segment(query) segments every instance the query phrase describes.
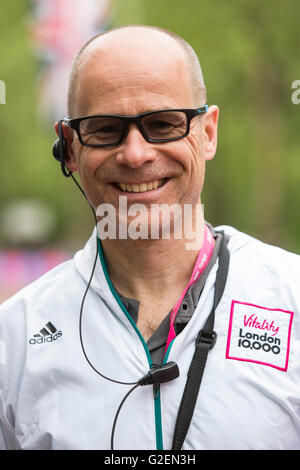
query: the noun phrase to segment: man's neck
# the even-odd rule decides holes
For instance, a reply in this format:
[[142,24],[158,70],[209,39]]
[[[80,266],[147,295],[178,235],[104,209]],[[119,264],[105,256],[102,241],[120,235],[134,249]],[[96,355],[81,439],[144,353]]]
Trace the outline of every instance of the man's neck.
[[203,242],[204,226],[204,220],[201,226],[201,234],[198,233],[198,244],[196,249],[187,249],[187,244],[192,241],[184,238],[180,239],[141,240],[113,240],[107,239],[102,241],[104,251],[111,280],[116,289],[125,296],[140,300],[153,297],[153,296],[163,298],[166,294],[171,298],[178,298],[186,286],[192,273],[198,254]]

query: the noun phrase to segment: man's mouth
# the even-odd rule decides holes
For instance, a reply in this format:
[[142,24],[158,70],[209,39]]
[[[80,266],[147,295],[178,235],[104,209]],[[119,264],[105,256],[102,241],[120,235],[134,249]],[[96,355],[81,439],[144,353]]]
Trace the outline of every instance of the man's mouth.
[[137,184],[137,183],[132,184],[126,183],[116,183],[117,186],[121,191],[126,192],[131,192],[140,193],[154,190],[163,185],[167,180],[167,178],[162,178],[164,179],[155,180],[150,182],[146,182]]

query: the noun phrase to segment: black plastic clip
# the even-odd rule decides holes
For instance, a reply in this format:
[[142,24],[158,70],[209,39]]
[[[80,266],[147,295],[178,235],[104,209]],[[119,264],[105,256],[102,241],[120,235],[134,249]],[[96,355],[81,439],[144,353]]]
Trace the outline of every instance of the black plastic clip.
[[217,338],[217,334],[215,331],[211,332],[208,332],[204,330],[201,330],[197,338],[196,343],[196,348],[202,347],[208,350],[212,350],[215,345]]

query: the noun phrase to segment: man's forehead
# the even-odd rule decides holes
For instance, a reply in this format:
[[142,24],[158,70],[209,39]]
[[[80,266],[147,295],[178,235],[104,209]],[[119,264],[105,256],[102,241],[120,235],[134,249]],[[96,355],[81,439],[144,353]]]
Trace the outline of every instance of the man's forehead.
[[[74,61],[69,82],[68,97],[68,111],[70,117],[74,117],[80,113],[84,112],[86,94],[93,94],[101,88],[111,87],[114,93],[119,86],[121,79],[127,76],[129,80],[129,86],[136,87],[136,83],[131,83],[131,76],[144,75],[144,81],[141,87],[149,88],[152,83],[158,83],[160,78],[169,80],[168,87],[185,89],[189,97],[192,93],[192,108],[206,103],[206,91],[201,69],[197,56],[190,45],[182,38],[172,32],[151,26],[137,25],[130,25],[105,32],[91,39],[79,52]],[[161,71],[161,76],[155,75],[154,71]],[[187,107],[188,98],[184,100]]]
[[141,53],[145,53],[167,57],[171,55],[178,58],[179,60],[184,58],[184,53],[178,42],[171,36],[161,31],[136,27],[113,30],[106,34],[98,36],[87,46],[82,55],[81,60],[82,65],[97,56],[107,57],[114,61],[115,56],[126,56],[131,55],[133,59]]
[[142,90],[153,91],[154,93],[173,94],[173,88],[177,88],[179,83],[185,83],[186,93],[190,88],[190,75],[184,53],[173,38],[161,33],[154,32],[124,31],[116,31],[111,34],[101,36],[94,41],[88,47],[81,63],[78,78],[78,86],[77,103],[80,107],[79,113],[84,113],[90,106],[92,92],[94,102],[100,96],[112,94],[112,98],[121,97],[123,91],[127,96],[128,88],[133,87],[138,93]]

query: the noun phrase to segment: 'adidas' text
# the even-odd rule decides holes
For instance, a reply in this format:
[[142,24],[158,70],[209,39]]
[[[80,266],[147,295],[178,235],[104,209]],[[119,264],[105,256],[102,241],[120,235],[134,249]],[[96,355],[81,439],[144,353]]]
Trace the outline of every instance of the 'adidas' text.
[[48,322],[42,329],[29,340],[29,344],[33,345],[37,344],[50,343],[56,340],[60,337],[62,336],[62,332],[57,330],[54,325],[50,322]]

